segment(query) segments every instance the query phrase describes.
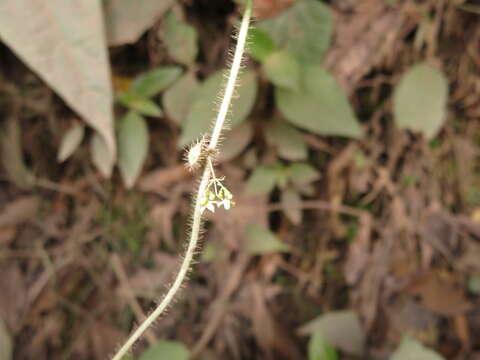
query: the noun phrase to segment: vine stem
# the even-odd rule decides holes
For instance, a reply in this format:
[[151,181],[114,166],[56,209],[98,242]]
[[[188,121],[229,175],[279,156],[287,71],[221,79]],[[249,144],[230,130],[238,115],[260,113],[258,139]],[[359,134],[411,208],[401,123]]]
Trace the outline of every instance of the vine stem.
[[[173,283],[158,306],[154,310],[136,330],[132,334],[117,352],[111,360],[119,360],[123,358],[138,339],[147,330],[172,302],[176,294],[179,290],[186,277],[191,266],[199,238],[202,219],[202,205],[201,200],[202,196],[206,191],[213,171],[209,165],[212,161],[212,155],[208,155],[205,164],[202,176],[196,196],[189,242],[179,271]],[[245,48],[252,11],[252,0],[247,0],[245,9],[237,40],[234,56],[221,104],[209,142],[208,149],[212,151],[208,153],[215,153],[225,122],[230,106],[237,79],[241,66],[242,59]]]

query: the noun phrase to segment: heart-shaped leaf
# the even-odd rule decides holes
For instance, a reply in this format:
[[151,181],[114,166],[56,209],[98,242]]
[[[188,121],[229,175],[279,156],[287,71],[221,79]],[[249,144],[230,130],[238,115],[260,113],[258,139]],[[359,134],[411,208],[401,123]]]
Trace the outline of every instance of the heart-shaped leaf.
[[443,74],[434,68],[424,63],[414,66],[404,74],[396,88],[394,96],[394,109],[395,121],[399,127],[421,132],[424,134],[427,139],[432,139],[439,131],[446,117],[446,107],[448,95],[448,84],[447,80]]
[[118,129],[118,137],[119,157],[118,162],[121,174],[127,188],[131,188],[134,184],[143,166],[147,155],[149,142],[148,129],[145,119],[136,112],[131,111],[124,116],[119,122]]
[[289,8],[278,16],[258,22],[258,28],[268,33],[272,38],[278,48],[288,50],[301,62],[307,64],[318,64],[322,63],[325,53],[330,44],[333,30],[333,20],[330,9],[324,4],[317,0],[302,0],[296,2]]
[[337,83],[334,77],[323,69],[317,66],[306,66],[302,72],[302,90],[296,92],[280,88],[276,88],[276,101],[282,113],[292,124],[321,135],[334,135],[350,137],[361,137],[362,131],[346,96]]

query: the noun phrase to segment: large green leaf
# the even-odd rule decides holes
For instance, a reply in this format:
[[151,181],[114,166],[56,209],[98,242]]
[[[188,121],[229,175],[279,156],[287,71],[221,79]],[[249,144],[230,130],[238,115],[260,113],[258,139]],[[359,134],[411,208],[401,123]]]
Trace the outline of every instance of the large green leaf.
[[177,61],[188,65],[194,63],[198,53],[198,47],[197,40],[198,36],[195,28],[187,23],[180,21],[174,11],[171,11],[167,16],[164,22],[164,26],[163,37],[169,54]]
[[66,103],[103,136],[109,152],[114,156],[115,148],[113,129],[112,94],[109,63],[104,32],[101,4],[98,0],[70,1],[58,0],[39,1],[21,0],[1,0],[0,5],[0,38],[33,70],[64,99]]
[[[108,44],[112,46],[116,46],[136,42],[140,37],[149,27],[153,25],[156,20],[160,18],[163,13],[176,1],[174,0],[143,0],[139,1],[125,0],[103,0],[104,6],[104,12]],[[78,0],[71,3],[81,3]]]
[[199,87],[199,84],[194,74],[190,72],[183,76],[169,88],[165,92],[163,96],[163,103],[165,111],[171,119],[180,124],[184,121],[194,100],[197,91]]
[[[223,71],[218,71],[207,79],[201,86],[197,92],[193,103],[182,126],[183,131],[180,142],[183,146],[200,137],[208,131],[214,122],[218,107],[219,100],[219,94],[223,96],[224,80],[224,76]],[[238,83],[237,96],[232,100],[231,115],[227,123],[232,128],[245,120],[253,107],[256,97],[258,84],[255,71],[247,71],[240,76]]]
[[330,45],[333,28],[333,19],[329,7],[316,0],[300,0],[278,16],[258,22],[258,27],[268,33],[273,39],[278,48],[286,49],[292,53],[302,62],[306,64],[320,64],[323,60],[326,51]]
[[434,68],[424,63],[414,66],[402,77],[395,91],[394,100],[394,110],[395,120],[399,127],[421,132],[429,139],[433,138],[439,131],[446,117],[446,107],[448,95],[448,84],[447,80],[443,74]]
[[295,57],[285,50],[279,50],[268,56],[263,63],[263,69],[268,79],[275,85],[289,90],[298,91],[300,86],[300,66]]
[[149,71],[137,77],[133,84],[132,89],[135,93],[148,98],[156,95],[167,88],[172,84],[178,79],[182,72],[181,68],[177,66],[165,66]]
[[181,342],[162,340],[156,344],[149,347],[146,351],[142,353],[138,360],[188,360],[190,356],[188,349]]
[[254,255],[259,255],[278,252],[287,252],[290,250],[288,245],[281,242],[275,234],[268,229],[265,228],[256,224],[251,224],[247,226],[245,234],[245,240],[243,244],[243,249],[248,253]]
[[280,110],[283,114],[292,124],[321,135],[334,135],[350,137],[360,137],[362,132],[352,108],[351,107],[346,96],[342,90],[338,85],[334,77],[323,69],[317,66],[306,66],[302,72],[302,87],[301,91],[295,92],[280,88],[276,88],[276,100]]
[[118,132],[119,159],[118,161],[121,174],[127,188],[131,188],[134,184],[141,170],[147,156],[149,139],[147,123],[145,119],[136,112],[130,111],[119,121]]
[[391,360],[413,360],[411,359],[420,360],[443,360],[443,357],[438,354],[432,350],[429,349],[415,339],[408,337],[404,337],[399,347],[392,355]]

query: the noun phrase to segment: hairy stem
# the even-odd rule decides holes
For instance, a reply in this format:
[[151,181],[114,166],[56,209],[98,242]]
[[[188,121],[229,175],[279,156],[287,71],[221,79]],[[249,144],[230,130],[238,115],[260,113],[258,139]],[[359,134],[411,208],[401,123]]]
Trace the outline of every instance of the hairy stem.
[[[211,163],[213,159],[210,154],[206,160],[204,169],[195,200],[195,204],[192,218],[193,218],[188,246],[182,263],[179,271],[173,283],[160,303],[155,309],[135,331],[116,353],[112,360],[120,360],[140,337],[165,310],[171,303],[186,277],[192,262],[198,242],[202,219],[202,206],[201,201],[202,195],[206,192],[212,173]],[[240,68],[246,42],[252,9],[252,0],[247,0],[245,9],[239,33],[233,61],[230,71],[225,91],[208,147],[210,150],[216,150],[229,108]]]

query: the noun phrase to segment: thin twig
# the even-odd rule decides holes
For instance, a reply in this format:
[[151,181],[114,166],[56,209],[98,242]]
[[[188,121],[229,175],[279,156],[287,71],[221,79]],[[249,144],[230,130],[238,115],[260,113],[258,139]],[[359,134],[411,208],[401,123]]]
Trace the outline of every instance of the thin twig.
[[158,306],[147,318],[133,333],[111,360],[120,360],[129,350],[139,338],[164,311],[171,303],[186,277],[191,265],[198,242],[202,219],[202,196],[206,193],[211,177],[211,170],[207,164],[213,160],[211,153],[215,153],[230,105],[241,64],[246,42],[252,10],[252,0],[247,0],[245,9],[239,33],[233,61],[223,98],[208,147],[210,151],[206,159],[206,163],[195,200],[192,225],[188,246],[182,263],[179,271],[173,283]]

